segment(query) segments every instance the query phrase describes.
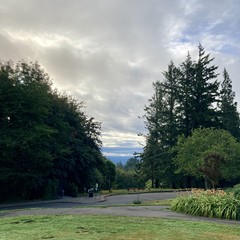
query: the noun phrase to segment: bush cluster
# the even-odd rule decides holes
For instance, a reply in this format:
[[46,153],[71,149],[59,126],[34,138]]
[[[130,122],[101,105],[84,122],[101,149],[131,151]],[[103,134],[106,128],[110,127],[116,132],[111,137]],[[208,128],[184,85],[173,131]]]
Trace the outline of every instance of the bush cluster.
[[233,193],[227,193],[222,190],[206,190],[193,189],[192,191],[178,196],[172,203],[171,209],[175,211],[193,215],[209,217],[214,218],[219,218],[233,220],[240,220],[240,200],[236,198]]

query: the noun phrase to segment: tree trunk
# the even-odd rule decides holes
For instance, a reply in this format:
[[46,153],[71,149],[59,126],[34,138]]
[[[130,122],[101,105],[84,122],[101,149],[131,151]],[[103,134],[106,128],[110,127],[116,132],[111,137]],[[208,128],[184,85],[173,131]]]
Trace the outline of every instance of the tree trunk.
[[205,184],[205,189],[210,189],[211,188],[209,182],[207,178],[206,177],[204,178]]

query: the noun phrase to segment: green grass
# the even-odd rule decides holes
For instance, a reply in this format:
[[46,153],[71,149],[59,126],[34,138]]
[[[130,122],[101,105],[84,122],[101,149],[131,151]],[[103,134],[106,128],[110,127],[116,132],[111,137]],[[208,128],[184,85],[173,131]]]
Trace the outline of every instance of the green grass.
[[[131,190],[129,191],[126,189],[114,189],[110,191],[112,192],[110,192],[107,190],[103,190],[102,189],[101,194],[105,195],[109,194],[114,195],[131,194],[135,194],[138,193],[138,191],[136,187],[136,191]],[[167,191],[177,191],[177,189],[168,189],[152,188],[148,189],[148,188],[143,189],[145,190],[139,190],[139,193],[151,193]],[[179,190],[181,190],[180,188]]]
[[145,206],[169,206],[170,208],[173,199],[166,199],[162,200],[158,200],[144,201],[141,200],[141,204],[133,204],[135,203],[123,204],[107,205],[97,205],[85,206],[87,205],[79,206],[74,207],[76,208],[103,208],[114,207],[131,206],[140,206],[138,205]]
[[99,240],[108,240],[112,239],[117,240],[132,239],[142,239],[153,240],[161,239],[168,240],[172,239],[177,240],[183,240],[196,239],[200,240],[229,239],[240,239],[240,226],[224,225],[202,222],[197,222],[178,220],[169,220],[157,218],[127,217],[100,216],[80,215],[58,215],[54,216],[29,216],[9,218],[4,218],[0,219],[0,240],[26,240],[24,239],[32,240],[42,239],[69,240],[79,239],[90,240],[98,239]]
[[163,199],[165,200],[161,200],[147,201],[143,201],[141,205],[148,206],[171,206],[172,200],[173,199]]

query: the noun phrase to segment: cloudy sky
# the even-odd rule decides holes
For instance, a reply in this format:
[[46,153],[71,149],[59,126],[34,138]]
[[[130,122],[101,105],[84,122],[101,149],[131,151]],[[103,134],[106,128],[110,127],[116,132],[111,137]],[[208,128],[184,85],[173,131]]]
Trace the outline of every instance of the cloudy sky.
[[233,82],[233,87],[236,92],[236,100],[240,102],[240,0],[235,0],[0,0],[0,59],[5,60],[15,60],[37,61],[50,75],[55,87],[72,95],[78,99],[86,102],[86,113],[102,123],[102,133],[103,149],[107,156],[129,156],[135,150],[139,150],[143,141],[137,134],[145,131],[143,121],[137,117],[142,116],[144,106],[153,93],[152,83],[162,79],[162,72],[166,70],[171,59],[177,64],[183,62],[189,50],[194,59],[199,41],[215,59],[214,63],[219,66],[219,74],[226,67]]

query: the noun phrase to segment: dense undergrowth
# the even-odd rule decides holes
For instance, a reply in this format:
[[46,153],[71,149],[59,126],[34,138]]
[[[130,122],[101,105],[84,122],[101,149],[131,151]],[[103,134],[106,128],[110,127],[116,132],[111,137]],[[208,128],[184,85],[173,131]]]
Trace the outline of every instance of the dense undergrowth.
[[240,220],[240,195],[236,193],[240,191],[240,185],[236,185],[232,190],[227,192],[222,190],[208,190],[194,189],[190,192],[185,193],[180,195],[172,201],[171,209],[175,211],[193,215],[209,217],[214,218],[219,218],[233,220]]

